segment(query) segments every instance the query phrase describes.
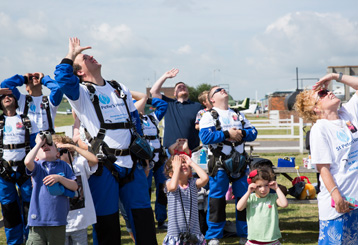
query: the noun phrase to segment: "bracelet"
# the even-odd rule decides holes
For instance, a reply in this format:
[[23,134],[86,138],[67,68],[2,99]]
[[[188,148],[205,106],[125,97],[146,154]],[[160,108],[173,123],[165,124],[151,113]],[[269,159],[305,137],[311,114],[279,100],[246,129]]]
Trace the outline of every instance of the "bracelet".
[[341,81],[343,74],[341,71],[339,74],[339,79],[338,77],[337,82],[341,82]]
[[337,184],[336,186],[335,186],[331,189],[330,194],[331,195],[334,190],[338,188]]

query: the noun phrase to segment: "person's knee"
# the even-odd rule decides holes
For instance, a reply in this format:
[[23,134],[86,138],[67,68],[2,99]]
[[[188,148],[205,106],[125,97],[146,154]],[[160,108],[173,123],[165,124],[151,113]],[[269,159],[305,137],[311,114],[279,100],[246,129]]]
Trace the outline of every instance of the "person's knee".
[[226,219],[226,214],[225,210],[226,206],[226,202],[225,197],[221,197],[223,198],[210,198],[209,201],[209,221],[212,222],[218,223],[220,222],[224,222]]
[[22,221],[20,209],[17,201],[10,203],[1,205],[4,219],[4,226],[7,228],[12,228],[22,223]]

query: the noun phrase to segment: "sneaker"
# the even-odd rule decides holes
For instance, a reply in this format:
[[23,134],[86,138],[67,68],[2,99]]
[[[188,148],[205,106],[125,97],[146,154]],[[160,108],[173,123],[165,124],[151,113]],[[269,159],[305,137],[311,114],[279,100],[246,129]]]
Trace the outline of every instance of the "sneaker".
[[167,222],[160,222],[162,223],[158,223],[158,225],[157,229],[163,230],[167,230],[168,229],[168,225]]
[[219,245],[220,243],[218,239],[214,238],[210,240],[208,244],[209,245]]
[[247,238],[245,238],[241,237],[239,241],[239,244],[246,244],[247,240]]

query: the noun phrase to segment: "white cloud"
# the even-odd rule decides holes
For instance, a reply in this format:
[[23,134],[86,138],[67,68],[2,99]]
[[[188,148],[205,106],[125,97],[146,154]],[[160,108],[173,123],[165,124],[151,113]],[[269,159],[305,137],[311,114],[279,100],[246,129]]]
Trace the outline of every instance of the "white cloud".
[[191,46],[189,45],[185,45],[181,47],[176,51],[174,52],[180,55],[181,54],[190,54],[192,50],[191,51]]

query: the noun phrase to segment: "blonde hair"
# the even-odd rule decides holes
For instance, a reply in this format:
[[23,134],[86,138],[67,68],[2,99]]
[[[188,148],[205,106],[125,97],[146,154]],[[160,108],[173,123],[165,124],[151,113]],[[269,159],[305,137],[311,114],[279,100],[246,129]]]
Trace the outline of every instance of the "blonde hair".
[[315,100],[312,99],[314,92],[313,90],[305,90],[301,92],[296,96],[296,101],[294,105],[294,109],[298,112],[299,116],[306,120],[313,122],[313,123],[317,121],[319,118],[314,111],[315,103],[316,105]]
[[203,106],[203,102],[205,102],[208,98],[209,91],[207,90],[205,91],[204,91],[199,94],[198,98],[199,104],[200,102]]
[[[76,145],[72,139],[70,137],[63,135],[54,134],[53,136],[52,134],[53,141],[56,143],[69,144]],[[74,155],[74,151],[72,150],[68,150],[70,151],[72,155]]]

